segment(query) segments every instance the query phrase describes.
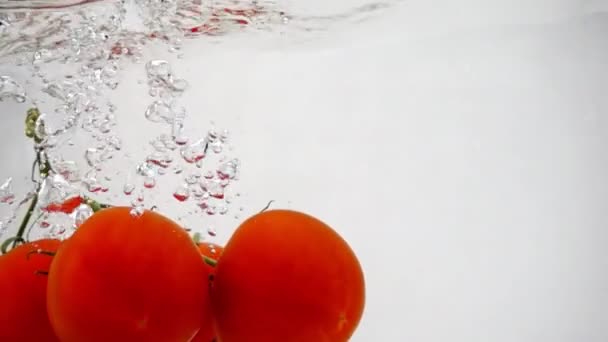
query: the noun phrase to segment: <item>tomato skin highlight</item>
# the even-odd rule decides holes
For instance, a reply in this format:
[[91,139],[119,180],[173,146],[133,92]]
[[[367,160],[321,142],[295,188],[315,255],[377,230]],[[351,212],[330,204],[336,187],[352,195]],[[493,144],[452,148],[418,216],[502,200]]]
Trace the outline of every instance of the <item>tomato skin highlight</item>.
[[270,210],[253,216],[242,223],[228,242],[216,267],[216,273],[211,295],[211,299],[218,337],[221,342],[346,342],[352,336],[362,316],[365,303],[365,285],[363,271],[354,253],[343,239],[326,224],[308,214],[287,210]]
[[109,341],[142,342],[188,342],[199,330],[203,315],[202,307],[209,304],[208,291],[203,290],[208,283],[197,246],[186,232],[176,223],[157,213],[149,211],[138,217],[131,216],[129,207],[114,207],[99,211],[81,225],[75,233],[60,248],[52,263],[49,276],[47,309],[52,326],[62,342],[105,342]]
[[42,274],[36,274],[37,271],[48,272],[53,257],[41,254],[28,254],[39,250],[51,252],[55,252],[62,242],[54,239],[44,239],[20,245],[0,257],[0,294],[1,298],[0,321],[0,341],[7,342],[35,341],[50,342],[58,341],[51,327],[46,310],[46,300],[47,276]]
[[[197,335],[191,342],[211,342],[216,341],[216,335],[211,305],[210,303],[203,308],[204,313],[204,317],[201,324],[201,328]],[[199,243],[198,248],[202,255],[215,260],[219,260],[223,251],[223,247],[210,243]],[[214,274],[216,268],[206,263],[205,262],[203,266],[205,270],[207,279],[209,279],[209,287],[212,286]]]

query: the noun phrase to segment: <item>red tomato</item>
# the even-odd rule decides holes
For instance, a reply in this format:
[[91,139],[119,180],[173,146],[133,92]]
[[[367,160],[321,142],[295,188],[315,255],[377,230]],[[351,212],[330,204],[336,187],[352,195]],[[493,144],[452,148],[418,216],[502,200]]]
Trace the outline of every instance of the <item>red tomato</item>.
[[62,342],[121,342],[190,341],[199,330],[204,313],[202,309],[209,304],[208,283],[201,255],[196,245],[182,227],[158,213],[147,211],[139,217],[130,215],[130,208],[116,207],[99,211],[81,225],[79,229],[61,246],[51,265],[48,287],[48,312],[51,323]]
[[346,242],[331,228],[314,217],[298,212],[286,210],[271,210],[256,215],[248,219],[239,227],[226,245],[223,254],[216,267],[216,273],[211,295],[212,306],[219,340],[223,342],[347,342],[357,327],[362,316],[365,300],[364,274],[354,253]]
[[74,210],[84,202],[83,198],[79,196],[75,196],[66,200],[62,203],[58,204],[59,203],[53,203],[42,209],[49,212],[61,212],[67,214],[74,212]]
[[46,239],[20,245],[0,257],[0,300],[2,308],[0,310],[0,341],[12,342],[25,341],[38,341],[49,342],[58,341],[50,325],[46,310],[46,301],[47,277],[43,272],[48,272],[53,257],[43,254],[29,253],[39,251],[55,252],[61,243],[59,240]]
[[[211,342],[216,341],[216,335],[213,320],[212,310],[210,304],[204,308],[204,317],[201,325],[201,329],[194,339],[190,342]],[[210,243],[199,243],[198,247],[202,255],[217,261],[221,256],[223,249],[221,246]],[[212,283],[216,268],[206,263],[204,265],[207,277],[210,281],[210,286]]]

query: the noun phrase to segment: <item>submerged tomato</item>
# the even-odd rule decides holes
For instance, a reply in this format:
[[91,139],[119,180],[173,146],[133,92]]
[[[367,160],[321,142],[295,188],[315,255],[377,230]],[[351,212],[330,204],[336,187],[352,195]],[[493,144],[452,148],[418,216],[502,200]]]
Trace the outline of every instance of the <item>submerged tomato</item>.
[[211,296],[218,337],[221,342],[347,342],[358,325],[364,308],[365,298],[364,276],[357,258],[347,243],[331,228],[314,217],[298,212],[286,210],[271,210],[256,215],[248,219],[239,227],[226,245],[222,256],[217,265]]
[[62,342],[105,342],[112,341],[139,342],[190,341],[200,328],[204,313],[203,308],[208,305],[208,281],[199,250],[188,234],[176,223],[158,213],[147,211],[142,216],[132,216],[129,208],[116,207],[99,211],[81,225],[79,229],[60,248],[51,265],[48,288],[48,313],[52,325]]
[[0,311],[0,341],[12,342],[27,341],[38,341],[49,342],[58,341],[50,325],[46,310],[47,274],[53,257],[35,252],[40,251],[55,252],[61,243],[59,240],[45,239],[24,244],[17,247],[0,257],[0,302],[2,307]]

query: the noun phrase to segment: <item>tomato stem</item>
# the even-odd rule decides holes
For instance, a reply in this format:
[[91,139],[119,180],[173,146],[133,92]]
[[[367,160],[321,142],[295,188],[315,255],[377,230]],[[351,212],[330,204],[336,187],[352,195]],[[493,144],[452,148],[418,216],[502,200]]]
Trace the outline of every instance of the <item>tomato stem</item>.
[[199,244],[202,238],[201,234],[200,232],[196,232],[193,236],[192,238],[195,244]]
[[39,194],[35,193],[28,208],[23,220],[22,221],[18,230],[16,237],[13,242],[12,244],[12,248],[16,247],[18,243],[22,243],[26,241],[23,238],[27,225],[36,207],[38,200],[38,195]]
[[22,239],[20,239],[16,236],[12,237],[11,237],[5,240],[0,247],[0,251],[2,254],[6,254],[8,252],[9,248],[10,245],[15,241],[19,240],[19,244],[20,243],[26,242]]
[[[36,124],[40,116],[40,111],[36,108],[30,108],[27,112],[25,123],[25,135],[34,140],[35,144],[36,158],[32,165],[31,174],[31,181],[37,185],[29,207],[18,229],[17,235],[4,241],[0,247],[0,252],[3,254],[7,253],[10,245],[14,248],[19,244],[26,242],[24,236],[29,222],[37,206],[42,183],[44,179],[48,177],[53,170],[48,157],[46,154],[45,146],[41,145],[45,140],[36,133]],[[95,212],[105,208],[109,208],[111,206],[101,203],[89,198],[83,197],[87,205]],[[36,168],[38,172],[39,179],[36,179]]]
[[264,212],[270,208],[270,206],[274,201],[275,200],[270,200],[266,206],[260,211],[260,213]]
[[206,256],[203,256],[204,262],[208,265],[214,267],[216,267],[217,263],[217,260],[211,258]]
[[110,205],[98,202],[90,198],[86,197],[85,198],[85,203],[94,211],[92,212],[97,212],[103,209],[109,208],[112,206]]

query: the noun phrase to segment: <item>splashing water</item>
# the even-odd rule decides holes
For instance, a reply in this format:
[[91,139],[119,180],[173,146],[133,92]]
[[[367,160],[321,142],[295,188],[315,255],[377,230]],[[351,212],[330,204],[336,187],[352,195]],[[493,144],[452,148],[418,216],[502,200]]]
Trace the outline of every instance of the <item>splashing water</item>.
[[15,198],[15,194],[13,193],[12,186],[12,178],[8,178],[1,186],[0,184],[0,203],[11,204],[12,204]]
[[26,98],[26,94],[22,86],[17,83],[14,79],[8,76],[0,76],[0,101],[4,101],[10,99],[11,99],[19,103],[25,102]]

